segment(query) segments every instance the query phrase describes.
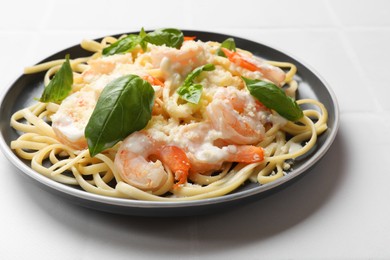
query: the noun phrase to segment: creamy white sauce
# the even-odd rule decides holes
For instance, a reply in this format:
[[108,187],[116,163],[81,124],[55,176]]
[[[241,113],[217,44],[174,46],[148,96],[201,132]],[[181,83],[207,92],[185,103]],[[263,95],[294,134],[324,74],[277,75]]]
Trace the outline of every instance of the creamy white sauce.
[[224,161],[228,154],[227,148],[219,148],[210,143],[205,142],[207,143],[204,143],[198,147],[197,148],[193,154],[196,159],[202,162],[210,163],[214,163],[222,161]]

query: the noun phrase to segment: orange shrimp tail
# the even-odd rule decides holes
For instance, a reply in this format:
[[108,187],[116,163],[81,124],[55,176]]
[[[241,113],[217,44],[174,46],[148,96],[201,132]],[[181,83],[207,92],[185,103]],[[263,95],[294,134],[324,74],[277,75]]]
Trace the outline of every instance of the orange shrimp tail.
[[181,184],[186,183],[190,167],[190,162],[184,150],[176,146],[171,146],[167,145],[162,147],[159,151],[157,155],[159,160],[161,160],[175,175],[175,180],[178,181],[174,186],[175,189]]
[[251,163],[260,162],[264,160],[264,151],[262,147],[260,147],[249,145],[242,145],[240,146],[236,146],[237,150],[233,153],[229,159],[229,161],[234,162],[247,163]]
[[249,57],[246,57],[236,52],[231,51],[225,48],[221,48],[221,49],[230,61],[235,64],[241,67],[250,71],[258,71],[262,73],[264,77],[270,80],[276,84],[278,85],[285,80],[285,74],[282,70],[277,67],[272,68],[266,67],[259,67],[255,64],[249,61],[248,62]]
[[196,36],[184,36],[184,41],[186,41],[195,40],[196,38]]
[[143,76],[142,78],[147,81],[151,84],[157,86],[159,86],[164,87],[164,83],[162,82],[158,79],[150,75],[145,75],[147,76]]
[[258,71],[259,69],[257,66],[250,62],[245,60],[239,53],[231,51],[225,48],[221,48],[224,53],[230,61],[243,68],[247,69],[251,71]]

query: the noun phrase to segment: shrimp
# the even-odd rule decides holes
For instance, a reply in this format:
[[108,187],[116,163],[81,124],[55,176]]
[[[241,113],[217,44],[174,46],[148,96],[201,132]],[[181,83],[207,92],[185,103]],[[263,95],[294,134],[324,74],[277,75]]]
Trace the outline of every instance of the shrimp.
[[84,133],[85,128],[94,109],[97,103],[98,95],[95,91],[85,89],[80,91],[79,91],[72,94],[63,100],[56,113],[51,117],[52,121],[52,127],[57,137],[60,142],[78,150],[86,149],[87,143]]
[[226,142],[218,142],[223,136],[222,132],[215,130],[210,122],[202,122],[198,123],[193,123],[182,126],[170,134],[174,136],[171,140],[171,142],[180,147],[185,151],[190,163],[190,173],[198,173],[207,174],[222,168],[224,162],[229,162],[250,163],[259,162],[264,159],[264,153],[262,148],[251,145],[239,145]]
[[115,78],[119,77],[121,75],[114,75],[121,71],[119,74],[128,74],[132,71],[141,70],[138,66],[133,65],[133,59],[131,53],[126,53],[128,54],[115,55],[88,60],[89,67],[81,74],[81,81],[85,83],[91,84],[98,85],[98,87],[93,87],[101,90],[107,83]]
[[176,183],[174,187],[178,187],[179,185],[187,182],[188,172],[189,172],[190,164],[189,160],[186,154],[182,149],[177,146],[165,145],[158,150],[156,156],[175,174],[175,178],[178,182]]
[[151,85],[156,86],[164,87],[164,83],[157,78],[154,77],[148,74],[147,74],[143,76],[142,77],[142,78],[150,83]]
[[229,60],[233,63],[241,67],[251,71],[259,71],[263,76],[265,78],[273,82],[278,85],[281,85],[284,80],[286,76],[283,70],[279,68],[266,63],[266,62],[259,58],[251,57],[235,52],[229,50],[223,47],[222,50]]
[[205,50],[203,45],[195,43],[194,41],[185,41],[180,49],[171,48],[163,46],[152,46],[150,54],[151,62],[155,68],[160,66],[162,72],[165,76],[170,75],[173,73],[178,73],[182,76],[185,76],[195,68],[206,63],[207,63],[206,54]]
[[110,73],[114,70],[116,66],[114,62],[109,60],[99,59],[95,60],[90,60],[88,63],[90,67],[82,73],[81,78],[86,82],[91,82],[97,79],[100,75],[104,74],[106,75]]
[[188,156],[191,164],[190,172],[196,172],[206,174],[211,173],[222,168],[224,162],[252,163],[260,162],[264,160],[264,152],[263,148],[251,145],[227,145],[222,147],[212,146],[206,144],[199,147],[197,152]]
[[[175,178],[178,182],[173,186],[175,187],[186,182],[190,165],[187,157],[183,150],[176,146],[162,144],[156,141],[144,132],[135,132],[126,138],[121,145],[117,153],[114,161],[115,165],[124,181],[144,191],[155,191],[159,189],[167,182],[169,173],[164,169],[164,165],[168,168],[175,174]],[[150,159],[158,159],[154,161]]]
[[263,139],[265,132],[263,124],[268,123],[266,122],[269,111],[252,97],[248,92],[241,91],[233,87],[229,87],[217,90],[213,97],[213,101],[206,107],[207,115],[211,122],[214,128],[222,133],[221,139],[226,142],[233,144],[254,144],[259,142]]

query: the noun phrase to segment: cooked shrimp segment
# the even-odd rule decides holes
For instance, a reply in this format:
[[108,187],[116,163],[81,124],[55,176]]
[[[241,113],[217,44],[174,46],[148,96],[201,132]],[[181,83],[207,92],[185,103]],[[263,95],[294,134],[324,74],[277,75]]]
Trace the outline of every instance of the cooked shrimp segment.
[[172,133],[174,136],[172,143],[179,145],[185,152],[189,160],[191,173],[201,173],[208,174],[214,171],[220,170],[223,166],[224,162],[229,162],[252,163],[262,161],[264,157],[262,148],[251,145],[240,145],[224,140],[223,132],[214,129],[210,122],[204,122],[200,123],[195,123],[184,125],[176,131]]
[[241,67],[251,71],[259,71],[263,76],[265,78],[273,82],[279,86],[285,79],[285,75],[284,71],[277,67],[271,65],[258,58],[250,57],[240,53],[231,51],[223,47],[222,50],[229,60],[235,64]]
[[163,87],[164,85],[164,83],[158,79],[148,74],[141,77],[143,78],[143,79],[147,81],[152,85],[154,86],[158,86]]
[[[124,140],[119,149],[115,158],[115,164],[120,174],[124,181],[144,191],[156,191],[165,184],[168,179],[168,172],[165,170],[164,165],[170,169],[175,175],[175,179],[178,180],[178,184],[186,183],[187,179],[189,167],[189,161],[185,154],[179,147],[162,144],[154,140],[144,132],[135,132]],[[150,160],[153,158],[159,159],[155,161]]]
[[189,154],[191,165],[190,172],[206,173],[207,174],[221,169],[224,162],[252,163],[264,161],[264,153],[263,148],[250,145],[229,145],[222,147],[212,146],[208,145],[206,146],[202,146],[198,148],[198,152],[194,154]]
[[230,151],[228,158],[227,156],[227,161],[229,162],[233,162],[250,163],[259,162],[263,161],[264,157],[264,152],[263,148],[251,145],[240,145],[232,146],[234,145],[229,145]]
[[52,117],[52,127],[57,137],[60,142],[78,150],[85,149],[87,146],[87,142],[83,132],[96,105],[98,97],[94,91],[90,90],[82,90],[72,94],[62,101],[57,112]]
[[152,63],[155,68],[160,67],[162,71],[166,76],[174,73],[178,73],[184,76],[190,72],[195,68],[206,63],[207,61],[204,46],[193,41],[185,41],[180,49],[170,48],[163,46],[152,46],[150,52]]
[[247,92],[231,87],[220,89],[214,94],[213,101],[207,106],[207,114],[212,124],[215,129],[222,132],[222,139],[234,144],[254,144],[261,141],[265,132],[263,124],[266,120],[270,112],[260,104]]
[[117,153],[114,162],[120,174],[124,181],[142,190],[157,190],[167,181],[168,175],[160,161],[153,162],[148,159],[152,154],[156,153],[155,146],[152,140],[146,135],[139,132],[135,132],[124,140]]
[[187,182],[188,173],[190,168],[190,162],[184,150],[176,146],[168,145],[162,146],[157,152],[157,158],[163,162],[175,175],[175,180],[179,181],[175,185],[176,188],[179,185]]
[[97,78],[99,76],[103,74],[107,74],[106,75],[110,73],[114,70],[116,66],[114,62],[109,60],[103,59],[99,59],[97,60],[90,60],[88,63],[90,67],[81,74],[82,78],[87,82],[91,82]]
[[128,54],[108,56],[109,57],[103,57],[96,59],[92,59],[88,61],[88,68],[81,74],[80,79],[81,83],[89,84],[93,88],[101,91],[105,86],[109,82],[123,75],[128,74],[139,74],[139,71],[144,70],[137,65],[133,64],[133,60],[132,56],[129,52]]
[[115,66],[115,62],[107,60],[92,60],[88,62],[91,67],[90,72],[94,72],[100,74],[107,74],[113,71],[116,65]]

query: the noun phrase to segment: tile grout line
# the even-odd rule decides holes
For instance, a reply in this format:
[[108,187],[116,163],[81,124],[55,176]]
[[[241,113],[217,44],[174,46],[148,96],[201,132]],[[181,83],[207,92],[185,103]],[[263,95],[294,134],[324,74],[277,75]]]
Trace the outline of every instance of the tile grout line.
[[[334,22],[336,31],[340,38],[345,50],[347,55],[351,60],[356,69],[362,76],[365,85],[369,85],[369,79],[366,75],[366,73],[363,68],[360,64],[357,53],[354,50],[350,42],[347,38],[345,34],[345,28],[342,24],[337,15],[334,11],[329,1],[330,0],[325,0],[325,6],[327,7],[333,21]],[[383,114],[385,111],[384,109],[381,105],[371,89],[367,88],[369,94],[372,99],[375,106],[375,111],[381,113],[379,114]]]
[[39,44],[41,44],[42,34],[46,31],[45,29],[46,25],[49,21],[51,15],[50,15],[53,10],[55,1],[46,0],[46,3],[45,8],[43,12],[42,18],[39,23],[37,29],[31,32],[33,37],[34,41],[30,46],[30,50],[29,51],[33,56],[34,60],[35,59],[34,52],[34,50],[38,49]]

